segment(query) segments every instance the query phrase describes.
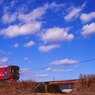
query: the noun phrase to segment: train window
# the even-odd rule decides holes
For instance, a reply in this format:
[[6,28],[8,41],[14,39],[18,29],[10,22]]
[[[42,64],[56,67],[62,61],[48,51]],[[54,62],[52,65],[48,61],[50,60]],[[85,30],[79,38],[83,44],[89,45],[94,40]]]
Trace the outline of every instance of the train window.
[[74,86],[74,84],[63,84],[65,85],[61,85],[59,86],[63,89],[72,89]]
[[14,73],[14,69],[12,68],[10,68],[10,72],[13,73]]
[[5,68],[4,71],[4,79],[7,79],[7,68]]
[[10,71],[12,74],[12,68],[10,66]]
[[20,72],[16,69],[11,69],[11,73],[18,73]]
[[11,72],[14,73],[14,69],[12,69]]
[[4,71],[7,72],[7,68],[5,68]]
[[19,73],[19,70],[16,70],[16,73]]

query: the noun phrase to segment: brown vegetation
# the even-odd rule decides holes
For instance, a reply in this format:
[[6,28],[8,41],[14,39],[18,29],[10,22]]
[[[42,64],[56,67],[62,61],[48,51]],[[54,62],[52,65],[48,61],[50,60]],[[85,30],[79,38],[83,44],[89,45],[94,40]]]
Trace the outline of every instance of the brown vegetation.
[[75,89],[74,87],[72,94],[69,95],[95,95],[95,75],[80,75],[80,77],[78,81],[75,85]]
[[41,94],[43,93],[33,93],[32,91],[38,83],[30,81],[3,81],[1,82],[0,83],[0,95],[64,95],[62,94],[55,94],[51,93],[53,94],[48,93],[44,94],[46,93]]
[[[6,81],[0,82],[0,95],[95,95],[95,75],[80,75],[80,77],[78,81],[75,85],[74,89],[73,89],[72,93],[68,94],[59,93],[61,94],[55,93],[56,94],[52,93],[36,93],[32,92],[35,87],[36,87],[38,83],[31,81]],[[52,90],[51,87],[50,89]]]
[[19,95],[30,94],[30,91],[31,93],[34,86],[35,88],[36,82],[28,81],[16,81],[18,82],[14,81],[2,81],[4,82],[0,82],[0,95]]

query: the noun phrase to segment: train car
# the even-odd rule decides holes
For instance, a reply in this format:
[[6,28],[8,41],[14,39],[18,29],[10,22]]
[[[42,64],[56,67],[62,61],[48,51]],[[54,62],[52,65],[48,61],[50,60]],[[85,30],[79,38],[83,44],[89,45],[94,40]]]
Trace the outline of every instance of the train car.
[[19,78],[19,67],[17,66],[11,65],[13,66],[0,66],[0,81],[12,79],[14,80],[18,80]]

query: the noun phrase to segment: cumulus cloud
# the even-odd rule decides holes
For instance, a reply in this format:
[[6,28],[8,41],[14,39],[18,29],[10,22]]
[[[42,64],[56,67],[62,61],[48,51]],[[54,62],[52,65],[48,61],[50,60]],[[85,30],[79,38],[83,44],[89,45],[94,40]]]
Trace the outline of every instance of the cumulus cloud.
[[91,24],[84,25],[82,28],[82,33],[81,34],[85,37],[86,37],[92,34],[95,34],[95,23],[91,23]]
[[5,13],[2,18],[3,23],[6,23],[4,24],[14,22],[17,18],[17,13],[11,14]]
[[[36,16],[34,11],[35,10],[39,9],[39,11],[41,7],[36,8],[33,10],[30,10],[32,11],[28,13],[24,13],[24,9],[22,12],[22,8],[20,9],[19,8],[20,8],[21,7],[18,8],[16,8],[20,11],[16,11],[16,10],[14,12],[10,12],[12,6],[13,7],[14,6],[16,2],[15,1],[16,0],[11,1],[13,2],[10,2],[10,6],[5,6],[4,9],[4,13],[5,13],[2,17],[2,22],[6,24],[12,22],[16,21],[17,20],[21,21],[26,22],[31,20],[31,17],[32,19],[35,15]],[[39,15],[40,11],[39,14],[38,11],[35,11],[38,13],[37,15]],[[24,5],[25,7],[25,4]],[[23,8],[23,5],[22,6]],[[33,19],[33,20],[34,20],[35,19]],[[22,23],[23,22],[21,22],[21,23]]]
[[87,22],[95,18],[95,12],[90,12],[92,13],[87,13],[89,14],[85,13],[81,14],[80,19],[82,22]]
[[[4,24],[12,23],[10,22],[15,22],[15,23],[11,25],[12,24],[9,24],[7,28],[4,28],[0,30],[0,35],[2,35],[12,38],[12,37],[16,37],[21,35],[25,35],[34,34],[36,32],[40,31],[40,30],[42,26],[42,22],[39,20],[46,14],[47,10],[57,8],[63,7],[64,4],[58,4],[55,2],[51,2],[53,3],[48,4],[50,3],[47,3],[42,6],[38,7],[27,13],[21,11],[17,12],[17,11],[12,13],[9,11],[10,12],[6,11],[4,15],[2,17],[2,21]],[[11,1],[11,5],[14,6],[15,2],[14,0],[12,3]],[[6,7],[6,10],[9,8],[7,7]]]
[[77,17],[79,12],[81,11],[81,8],[75,8],[71,10],[69,14],[64,17],[65,20],[68,21],[72,20],[72,18]]
[[[12,13],[9,14],[8,12],[4,12],[6,13],[2,16],[2,21],[5,23],[9,23],[15,21],[17,19],[25,23],[28,22],[34,21],[40,19],[47,11],[47,10],[56,8],[60,8],[64,6],[64,4],[58,4],[55,2],[51,2],[53,3],[48,4],[50,3],[45,3],[44,5],[34,9],[32,11],[28,13],[18,12],[19,13],[15,12],[11,14]],[[12,4],[11,5],[13,6],[15,2],[16,1],[11,2]]]
[[53,2],[47,7],[51,9],[55,8],[59,9],[57,8],[61,8],[65,7],[65,4],[59,4],[55,2]]
[[55,28],[50,28],[45,31],[41,36],[41,38],[44,42],[48,43],[49,42],[55,42],[66,41],[71,40],[75,37],[74,36],[73,34],[69,34],[67,30],[66,32],[64,28],[54,27]]
[[68,14],[63,18],[67,21],[71,21],[74,17],[75,18],[79,16],[81,11],[82,11],[86,4],[85,2],[82,6],[78,7],[74,7],[74,6],[69,8],[68,10]]
[[42,22],[36,20],[39,19],[41,16],[42,18],[43,13],[44,15],[46,11],[46,9],[45,5],[41,7],[39,7],[35,9],[31,12],[26,14],[22,13],[18,13],[16,12],[12,14],[5,13],[2,18],[3,22],[4,23],[8,23],[16,21],[15,22],[17,21],[15,20],[19,20],[19,24],[11,25],[10,24],[7,28],[3,28],[0,32],[0,34],[11,38],[14,37],[18,36],[23,35],[35,34],[36,32],[40,31],[42,24]]
[[36,8],[29,13],[27,14],[21,13],[18,15],[18,19],[23,21],[26,22],[30,22],[31,20],[35,20],[39,19],[44,15],[46,14],[47,10],[51,9],[60,8],[64,7],[64,4],[58,4],[55,2],[51,2],[53,3],[48,4],[50,3],[45,3],[43,6]]
[[34,41],[30,41],[26,43],[25,42],[24,47],[25,47],[29,48],[35,45],[35,42]]
[[11,38],[14,37],[21,35],[25,35],[34,34],[39,31],[41,27],[41,23],[39,22],[38,22],[34,21],[36,22],[27,23],[23,25],[19,26],[21,25],[11,25],[7,28],[1,30],[0,33],[0,34]]
[[0,64],[6,63],[10,60],[6,57],[2,57],[4,58],[0,58]]
[[46,70],[50,72],[62,72],[62,73],[66,72],[70,72],[74,69],[66,69],[68,70],[60,69],[55,69],[48,67]]
[[19,44],[17,43],[13,45],[12,46],[12,47],[17,48],[19,47]]
[[35,9],[31,12],[28,14],[21,14],[17,17],[20,19],[21,21],[21,19],[25,21],[36,20],[42,17],[47,11],[47,10],[56,8],[60,8],[64,6],[64,4],[57,4],[56,2],[52,2],[52,3],[49,4],[49,3],[44,4],[42,7],[39,7]]
[[61,47],[59,46],[61,45],[53,44],[51,45],[46,45],[48,46],[42,45],[44,46],[39,46],[39,51],[43,52],[47,52],[52,50],[53,49]]
[[52,64],[65,66],[66,65],[70,65],[79,63],[79,61],[78,60],[68,59],[65,59],[61,60],[56,60],[50,63]]
[[48,9],[47,5],[46,4],[42,7],[39,7],[35,9],[31,12],[27,14],[24,14],[22,13],[18,15],[18,19],[23,21],[26,22],[30,22],[32,20],[36,20],[40,18],[45,14],[47,9]]

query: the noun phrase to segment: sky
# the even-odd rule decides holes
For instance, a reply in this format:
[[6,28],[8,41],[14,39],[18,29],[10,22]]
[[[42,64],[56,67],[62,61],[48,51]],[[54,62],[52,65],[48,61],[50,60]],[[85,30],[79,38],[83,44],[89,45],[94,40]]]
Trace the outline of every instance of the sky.
[[95,74],[95,60],[86,62],[85,61],[93,59],[95,59],[95,0],[0,0],[0,66],[11,65],[15,65],[20,67],[20,80],[27,80],[42,81],[63,80],[72,79],[78,79],[80,74]]

